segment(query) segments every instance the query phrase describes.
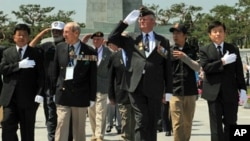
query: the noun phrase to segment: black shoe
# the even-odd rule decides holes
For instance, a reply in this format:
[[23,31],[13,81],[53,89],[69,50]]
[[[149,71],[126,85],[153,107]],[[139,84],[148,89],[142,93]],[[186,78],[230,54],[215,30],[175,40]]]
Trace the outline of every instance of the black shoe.
[[161,132],[164,130],[159,128],[158,131]]
[[107,133],[111,132],[112,126],[107,126],[106,131]]
[[158,120],[157,125],[157,130],[160,132],[164,131],[163,130],[162,125],[162,120]]
[[165,136],[171,136],[171,131],[166,131]]
[[121,134],[121,129],[117,129],[117,134]]

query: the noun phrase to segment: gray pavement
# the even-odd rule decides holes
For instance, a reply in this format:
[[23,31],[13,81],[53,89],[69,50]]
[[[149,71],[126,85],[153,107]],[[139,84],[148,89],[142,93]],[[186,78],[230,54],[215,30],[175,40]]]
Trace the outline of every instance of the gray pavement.
[[[203,99],[199,99],[198,101],[197,99],[197,104],[195,114],[194,121],[193,119],[192,135],[190,141],[210,141],[209,118],[208,120],[208,110],[206,101]],[[37,119],[35,133],[35,141],[46,141],[47,139],[47,134],[44,115],[42,105],[40,105],[40,106],[37,113]],[[247,109],[242,106],[239,106],[238,119],[238,124],[250,124],[250,109]],[[122,141],[121,137],[117,134],[115,129],[113,128],[111,132],[112,133],[107,133],[105,136],[105,141]],[[173,141],[173,136],[165,136],[164,132],[160,132],[156,135],[158,135],[158,141]],[[87,137],[86,141],[90,141],[91,134],[92,134],[90,125],[89,120],[87,117],[86,129],[86,133]],[[0,133],[1,135],[1,131],[0,129]]]

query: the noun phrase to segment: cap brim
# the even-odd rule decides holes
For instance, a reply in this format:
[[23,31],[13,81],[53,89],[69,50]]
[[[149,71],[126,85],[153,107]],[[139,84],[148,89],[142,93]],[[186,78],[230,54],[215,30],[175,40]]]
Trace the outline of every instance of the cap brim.
[[170,32],[179,31],[181,30],[178,29],[173,27],[169,29]]
[[51,28],[53,31],[53,29],[58,30],[64,30],[61,28]]
[[104,37],[102,36],[93,35],[89,38],[93,39],[95,37]]

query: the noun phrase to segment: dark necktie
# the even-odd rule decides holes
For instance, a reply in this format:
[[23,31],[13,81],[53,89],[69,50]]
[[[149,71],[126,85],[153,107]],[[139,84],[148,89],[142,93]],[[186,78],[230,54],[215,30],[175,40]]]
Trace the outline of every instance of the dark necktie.
[[222,56],[223,58],[223,55],[221,51],[221,46],[217,46],[218,51],[220,59]]
[[149,50],[149,37],[148,36],[150,35],[146,34],[145,36],[145,40],[144,45],[145,46],[144,49],[145,51],[149,52],[150,48]]
[[74,58],[75,54],[74,50],[74,46],[70,46],[69,49],[69,66],[74,66]]
[[20,48],[18,50],[20,60],[21,58],[22,60],[22,50],[24,49]]

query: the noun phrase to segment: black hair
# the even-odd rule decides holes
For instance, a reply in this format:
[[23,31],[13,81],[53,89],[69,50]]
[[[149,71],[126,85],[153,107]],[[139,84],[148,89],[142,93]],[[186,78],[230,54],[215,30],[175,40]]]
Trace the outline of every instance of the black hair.
[[212,29],[216,27],[221,26],[223,27],[224,31],[226,31],[226,27],[225,24],[219,21],[211,21],[213,22],[209,23],[208,28],[208,33],[210,33]]
[[26,24],[17,24],[14,29],[13,35],[17,34],[16,33],[16,31],[21,30],[27,31],[28,35],[30,35],[30,27]]

